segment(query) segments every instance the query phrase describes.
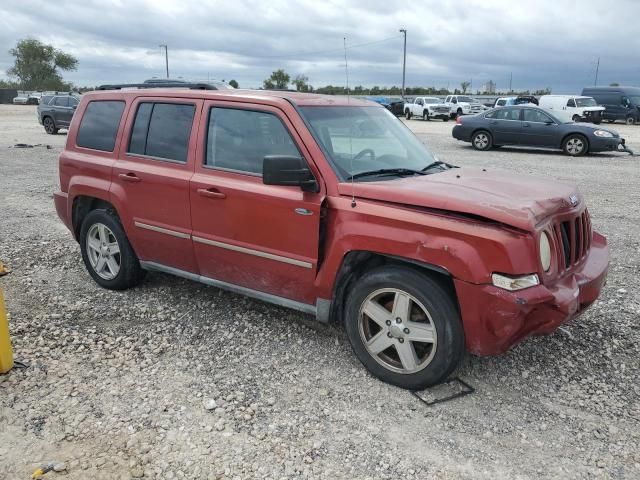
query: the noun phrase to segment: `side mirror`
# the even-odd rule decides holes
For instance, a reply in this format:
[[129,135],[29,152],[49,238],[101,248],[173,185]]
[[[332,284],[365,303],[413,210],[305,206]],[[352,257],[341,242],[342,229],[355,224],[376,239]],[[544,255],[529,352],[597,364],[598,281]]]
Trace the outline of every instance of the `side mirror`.
[[276,155],[269,155],[264,157],[263,162],[263,181],[264,185],[296,186],[300,187],[302,191],[316,193],[319,191],[318,185],[312,173],[302,158],[296,156]]

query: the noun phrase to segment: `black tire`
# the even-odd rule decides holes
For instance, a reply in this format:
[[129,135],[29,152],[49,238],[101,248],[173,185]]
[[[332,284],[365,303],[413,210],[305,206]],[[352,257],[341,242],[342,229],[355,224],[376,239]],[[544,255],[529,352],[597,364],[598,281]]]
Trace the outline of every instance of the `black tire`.
[[632,116],[630,116],[626,118],[625,123],[628,125],[634,125],[636,122],[635,118]]
[[446,116],[441,119],[445,122],[448,122],[449,121],[449,117]]
[[471,143],[474,149],[484,151],[491,149],[493,144],[493,141],[491,133],[485,130],[480,130],[475,132],[474,132],[471,138]]
[[456,116],[462,116],[463,114],[463,110],[460,108],[458,108],[456,114]]
[[430,121],[429,113],[428,110],[424,110],[423,113],[423,120],[426,121]]
[[[124,290],[135,286],[139,284],[147,272],[141,268],[138,258],[130,244],[119,219],[114,212],[102,209],[98,209],[88,213],[82,222],[79,241],[83,260],[86,268],[93,279],[102,287],[113,290]],[[111,231],[117,242],[120,251],[119,256],[120,265],[117,275],[111,279],[106,279],[100,276],[90,262],[87,244],[88,233],[92,227],[97,224],[103,224]]]
[[601,118],[596,118],[593,120],[593,124],[597,125],[601,124],[602,120]]
[[573,122],[577,123],[581,121],[581,117],[580,116],[576,114],[577,115],[573,115],[572,120]]
[[[377,268],[365,274],[357,283],[348,297],[345,312],[345,328],[354,352],[358,358],[371,373],[382,381],[410,390],[420,390],[440,383],[446,380],[456,368],[463,357],[465,348],[464,332],[458,311],[452,298],[440,284],[429,276],[408,268],[396,266],[387,266]],[[402,340],[393,338],[390,342],[396,342],[376,356],[368,351],[361,330],[360,310],[371,295],[384,289],[399,290],[412,297],[424,306],[430,317],[430,324],[435,330],[436,342],[425,361],[425,366],[412,373],[401,373],[385,366],[385,356],[395,353],[399,358],[396,346]],[[407,340],[417,358],[420,359],[415,344]],[[422,308],[414,302],[413,307]],[[387,307],[387,313],[392,314]]]
[[49,134],[54,135],[58,133],[59,129],[55,126],[55,122],[54,121],[51,117],[47,116],[46,115],[43,119],[43,125],[46,133]]
[[[575,157],[583,156],[588,152],[589,148],[589,144],[587,139],[583,135],[577,134],[569,134],[564,140],[562,144],[562,150],[568,155]],[[583,145],[579,148],[578,145]]]
[[405,117],[408,121],[409,120],[412,118],[412,115],[409,109],[408,108],[405,112]]

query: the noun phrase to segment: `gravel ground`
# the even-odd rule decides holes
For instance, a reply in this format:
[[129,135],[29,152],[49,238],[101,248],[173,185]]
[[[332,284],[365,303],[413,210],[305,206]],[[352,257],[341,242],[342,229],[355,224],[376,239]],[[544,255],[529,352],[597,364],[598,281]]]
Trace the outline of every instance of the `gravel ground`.
[[[78,246],[56,217],[51,196],[57,185],[57,159],[66,135],[48,136],[36,122],[34,107],[0,106],[0,112],[0,258],[12,266],[14,272],[0,281],[7,300],[16,359],[28,361],[32,366],[0,377],[0,479],[26,479],[42,462],[55,461],[63,471],[47,473],[46,478],[91,479],[337,478],[410,479],[640,478],[640,239],[640,158],[605,153],[574,160],[555,153],[505,149],[480,153],[450,138],[452,123],[412,121],[407,122],[442,159],[461,165],[483,165],[577,182],[588,199],[594,227],[609,238],[612,254],[609,281],[601,299],[581,317],[550,336],[530,339],[502,356],[491,358],[466,357],[459,375],[478,389],[473,395],[433,407],[424,406],[408,393],[382,383],[368,375],[352,354],[343,330],[316,326],[308,316],[163,274],[149,274],[142,287],[118,293],[100,289],[84,270]],[[634,145],[640,146],[640,127],[615,126]],[[28,149],[10,148],[16,143],[49,144]]]

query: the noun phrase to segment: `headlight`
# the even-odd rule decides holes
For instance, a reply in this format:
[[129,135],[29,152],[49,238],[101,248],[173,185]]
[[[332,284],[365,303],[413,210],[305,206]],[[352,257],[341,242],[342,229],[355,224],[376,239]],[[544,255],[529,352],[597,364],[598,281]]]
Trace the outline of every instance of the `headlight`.
[[547,233],[544,231],[540,237],[539,245],[540,253],[540,261],[544,271],[548,272],[551,265],[551,252],[550,241]]
[[609,138],[615,137],[614,136],[611,132],[604,130],[596,130],[594,133],[595,136]]
[[527,288],[538,285],[539,281],[537,274],[524,275],[516,277],[512,277],[496,273],[492,273],[492,282],[494,286],[511,291],[521,290]]

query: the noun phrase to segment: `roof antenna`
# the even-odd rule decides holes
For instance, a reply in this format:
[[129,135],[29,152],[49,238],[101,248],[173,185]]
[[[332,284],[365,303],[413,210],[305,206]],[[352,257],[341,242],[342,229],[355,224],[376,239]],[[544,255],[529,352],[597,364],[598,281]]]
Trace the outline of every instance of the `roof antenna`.
[[[355,194],[354,177],[353,166],[353,159],[352,138],[351,125],[349,131],[350,160],[350,168],[352,188],[352,196],[351,207],[354,208],[356,207]],[[346,37],[343,37],[344,52],[345,64],[346,86],[347,100],[350,105],[349,82],[348,65],[347,56]]]

